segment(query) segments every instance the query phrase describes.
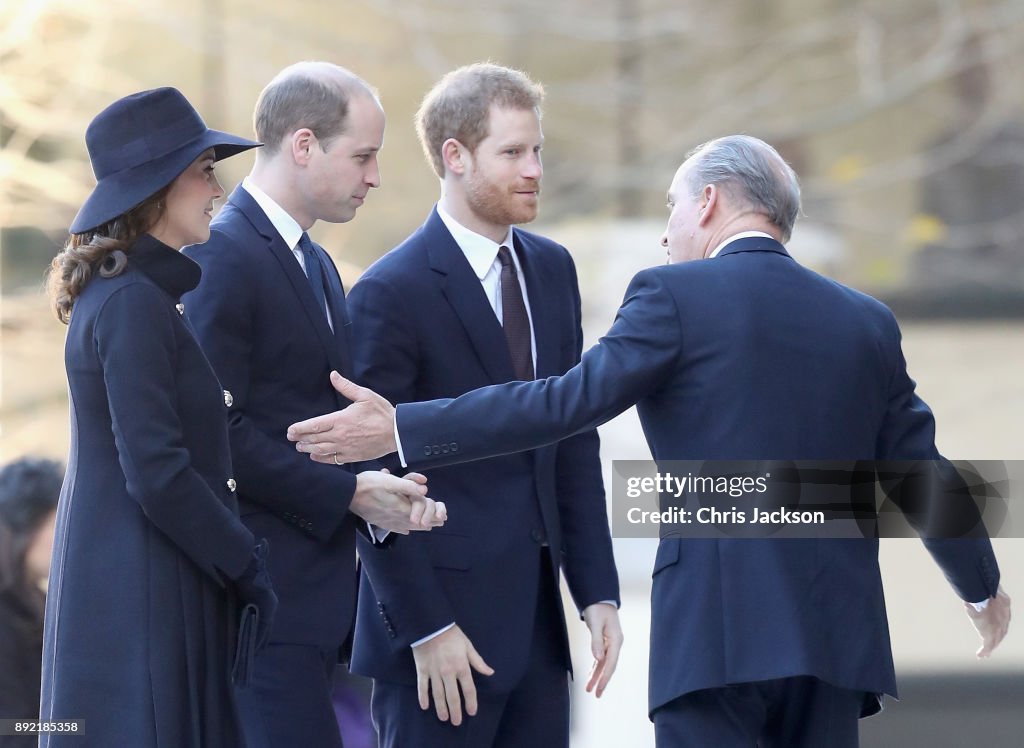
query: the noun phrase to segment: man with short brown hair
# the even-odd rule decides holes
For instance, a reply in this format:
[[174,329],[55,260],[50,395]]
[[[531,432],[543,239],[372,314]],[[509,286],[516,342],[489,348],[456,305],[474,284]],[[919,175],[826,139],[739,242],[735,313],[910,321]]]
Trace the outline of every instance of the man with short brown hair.
[[[353,669],[376,679],[372,705],[382,747],[550,748],[568,745],[570,656],[559,588],[560,569],[590,631],[597,665],[590,684],[600,694],[614,670],[622,637],[617,614],[618,586],[607,522],[596,431],[592,430],[556,444],[429,474],[431,491],[453,509],[447,533],[397,537],[379,546],[362,539],[359,549],[365,571],[357,616]],[[574,366],[581,352],[580,301],[574,265],[564,247],[515,227],[536,218],[542,174],[540,108],[544,90],[521,72],[491,64],[475,64],[450,72],[426,96],[416,119],[426,155],[441,179],[442,195],[424,225],[366,272],[349,295],[355,338],[355,377],[396,403],[456,395],[487,384],[559,374]]]

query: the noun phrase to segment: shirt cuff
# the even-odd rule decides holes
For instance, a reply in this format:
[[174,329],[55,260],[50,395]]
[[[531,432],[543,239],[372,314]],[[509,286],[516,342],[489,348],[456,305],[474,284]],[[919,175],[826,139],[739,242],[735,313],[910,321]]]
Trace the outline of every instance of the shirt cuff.
[[403,450],[399,435],[397,423],[397,407],[395,410],[394,433],[394,437],[397,449],[397,453],[400,461],[403,468],[407,468],[408,464],[405,459]]
[[986,609],[989,603],[989,598],[979,602],[972,602],[968,603],[979,613]]
[[390,531],[376,526],[367,521],[366,523],[368,530],[371,536],[377,544],[383,543],[384,540],[390,535]]
[[455,626],[455,622],[453,622],[439,630],[414,642],[410,645],[412,649],[433,639],[451,629]]

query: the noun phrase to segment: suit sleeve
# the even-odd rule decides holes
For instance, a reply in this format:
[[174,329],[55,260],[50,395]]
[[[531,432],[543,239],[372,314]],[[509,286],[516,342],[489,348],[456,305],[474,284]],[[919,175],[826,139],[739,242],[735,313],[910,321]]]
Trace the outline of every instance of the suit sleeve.
[[581,362],[562,376],[527,382],[513,382],[485,387],[454,398],[398,405],[396,415],[399,436],[411,469],[459,463],[527,450],[553,443],[603,424],[660,387],[677,366],[684,341],[676,303],[655,268],[639,273],[631,282],[612,327],[600,341],[583,355]]
[[[600,440],[595,428],[560,441],[557,447],[555,472],[558,507],[562,533],[562,566],[569,590],[579,612],[596,602],[611,601],[620,604],[620,593],[610,534],[600,458]],[[572,293],[573,307],[571,359],[566,363],[573,365],[580,363],[583,341],[581,301],[575,267],[569,253],[564,252],[570,281],[566,284]]]
[[[902,510],[910,523],[922,536],[922,541],[960,598],[969,602],[979,602],[995,595],[999,582],[999,570],[992,547],[977,509],[968,493],[956,489],[961,480],[954,467],[935,448],[935,422],[931,410],[915,392],[916,385],[908,374],[898,326],[890,312],[888,318],[894,359],[888,405],[878,445],[879,458],[884,461],[895,461],[900,478],[893,486],[887,486],[887,493]],[[930,537],[928,526],[969,526],[975,530],[970,537]]]
[[103,306],[97,318],[94,334],[98,356],[101,362],[118,457],[125,476],[128,494],[137,502],[149,520],[211,577],[223,584],[222,575],[234,580],[244,571],[250,559],[254,542],[252,535],[192,466],[176,405],[174,373],[176,350],[173,311],[155,289],[143,284],[130,284],[116,291]]
[[[283,435],[269,435],[258,428],[250,416],[253,342],[260,333],[254,324],[255,290],[242,253],[223,232],[214,231],[208,243],[189,248],[186,253],[203,266],[202,282],[186,299],[188,317],[204,350],[224,388],[232,393],[233,401],[229,426],[232,455],[238,479],[245,497],[280,515],[295,514],[307,520],[306,531],[322,542],[328,541],[349,515],[348,508],[355,490],[356,476],[350,472],[332,465],[316,463],[296,451]],[[263,362],[264,366],[285,366],[283,362]]]
[[[417,338],[409,317],[417,311],[409,309],[396,289],[386,281],[370,276],[358,281],[349,295],[349,310],[354,330],[355,377],[357,382],[374,390],[394,403],[414,399],[418,369]],[[386,609],[397,634],[390,642],[395,649],[403,648],[455,621],[455,612],[434,571],[427,551],[425,534],[411,533],[407,535],[392,535],[384,545],[371,543],[361,536],[357,540],[360,557],[378,601]],[[401,475],[401,468],[396,463],[389,466],[393,473]]]

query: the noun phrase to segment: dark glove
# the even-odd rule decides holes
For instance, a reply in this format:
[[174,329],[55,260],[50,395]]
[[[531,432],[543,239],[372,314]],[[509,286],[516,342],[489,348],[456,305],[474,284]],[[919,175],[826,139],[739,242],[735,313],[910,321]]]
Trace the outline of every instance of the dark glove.
[[266,567],[266,561],[269,551],[269,545],[267,539],[261,539],[254,548],[249,565],[235,583],[240,600],[243,606],[250,604],[255,606],[259,615],[259,620],[256,632],[256,647],[261,648],[266,644],[278,603],[278,598],[273,589]]
[[246,686],[250,682],[252,671],[252,659],[255,651],[265,645],[269,636],[278,602],[277,596],[273,589],[266,567],[266,560],[269,550],[267,539],[263,539],[255,546],[249,565],[239,578],[234,581],[241,608],[236,656],[232,674],[235,682],[241,686]]

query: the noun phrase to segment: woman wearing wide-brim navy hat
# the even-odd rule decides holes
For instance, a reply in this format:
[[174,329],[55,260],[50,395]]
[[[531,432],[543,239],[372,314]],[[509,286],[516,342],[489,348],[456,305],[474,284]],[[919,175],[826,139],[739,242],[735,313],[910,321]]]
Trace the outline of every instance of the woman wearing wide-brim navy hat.
[[179,297],[199,284],[200,268],[177,250],[208,239],[214,201],[224,195],[214,171],[214,162],[260,144],[209,128],[179,91],[169,87],[127,95],[97,115],[85,134],[97,184],[71,226],[71,237],[50,268],[49,288],[58,317],[69,324],[65,352],[71,415],[71,444],[67,473],[59,504],[44,631],[41,720],[83,720],[84,738],[71,731],[42,734],[42,746],[155,746],[237,748],[244,745],[234,708],[233,689],[244,685],[251,654],[267,627],[277,601],[265,573],[265,550],[239,520],[227,433],[231,404],[188,327]]

